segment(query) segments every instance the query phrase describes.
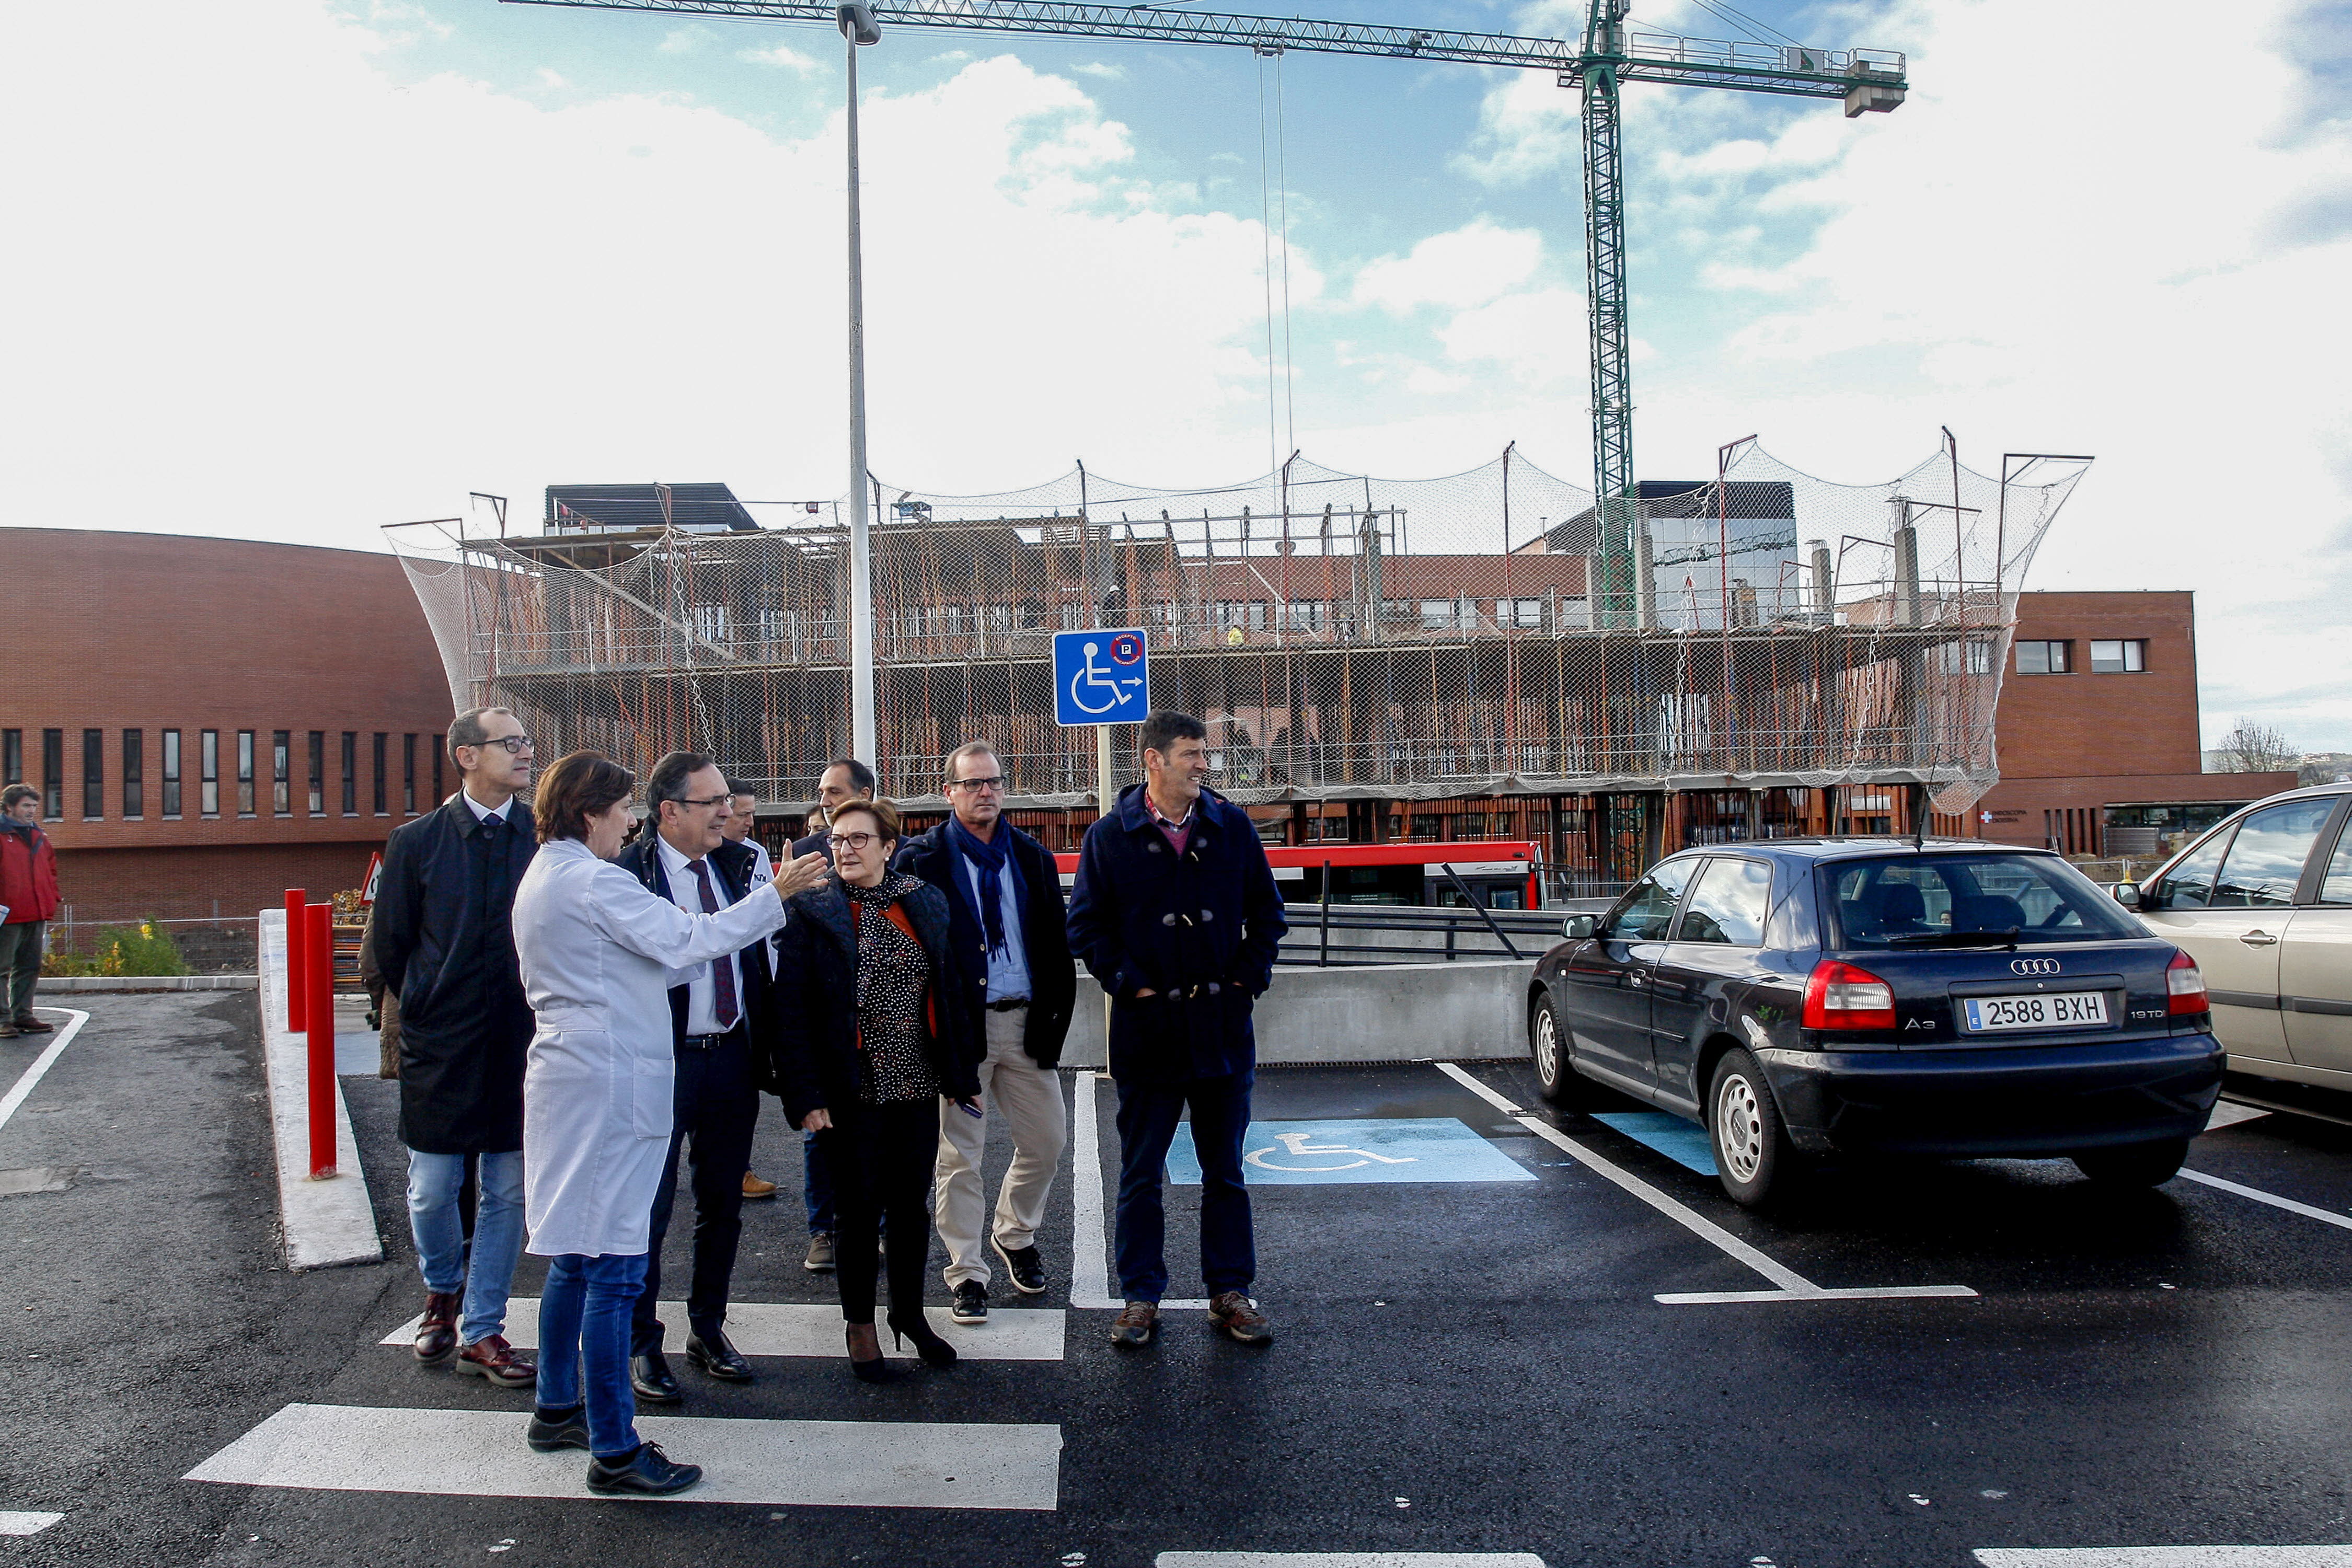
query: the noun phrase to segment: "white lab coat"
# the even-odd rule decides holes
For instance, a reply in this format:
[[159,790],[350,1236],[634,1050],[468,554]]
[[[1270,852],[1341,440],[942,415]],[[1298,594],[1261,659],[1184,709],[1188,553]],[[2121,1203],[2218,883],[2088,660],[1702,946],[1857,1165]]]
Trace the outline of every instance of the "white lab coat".
[[522,978],[537,1023],[525,1072],[523,1149],[528,1250],[536,1255],[638,1255],[646,1251],[650,1215],[673,1125],[675,1060],[669,988],[687,978],[679,973],[764,939],[785,923],[785,910],[772,888],[760,888],[716,914],[691,914],[657,897],[619,866],[598,859],[580,839],[556,839],[540,848],[517,889],[511,927]]

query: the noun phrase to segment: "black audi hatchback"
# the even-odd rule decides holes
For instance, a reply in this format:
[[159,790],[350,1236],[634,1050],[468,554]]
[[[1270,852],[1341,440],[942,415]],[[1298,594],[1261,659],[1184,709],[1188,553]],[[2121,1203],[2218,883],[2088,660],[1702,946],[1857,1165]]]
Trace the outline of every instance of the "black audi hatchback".
[[1810,1158],[1842,1152],[1953,1157],[2070,1157],[2090,1180],[2149,1186],[2171,1178],[2215,1104],[2223,1062],[2200,973],[2180,948],[2156,937],[2058,855],[1972,842],[1876,838],[1773,840],[1684,851],[1660,862],[1604,914],[1570,916],[1565,940],[1538,963],[1529,997],[1530,1046],[1540,1089],[1554,1102],[1573,1103],[1589,1079],[1702,1123],[1709,1131],[1721,1183],[1735,1201],[1756,1205]]

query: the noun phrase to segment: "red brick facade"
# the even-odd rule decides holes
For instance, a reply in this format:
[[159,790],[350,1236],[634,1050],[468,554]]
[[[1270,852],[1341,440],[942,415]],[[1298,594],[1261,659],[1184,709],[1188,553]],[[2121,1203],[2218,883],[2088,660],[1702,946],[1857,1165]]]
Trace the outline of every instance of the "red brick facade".
[[[435,762],[452,715],[442,664],[401,566],[387,554],[221,539],[15,527],[0,531],[0,581],[8,584],[12,658],[0,671],[0,768],[55,797],[46,827],[58,844],[64,896],[80,921],[132,918],[250,914],[294,884],[319,895],[356,885],[392,826],[436,803]],[[167,734],[178,734],[178,813],[167,812]],[[205,732],[215,734],[215,811],[205,813]],[[240,736],[252,743],[251,811],[241,811]],[[287,734],[285,811],[278,811],[274,741]],[[316,731],[323,770],[313,811],[310,738]],[[127,811],[134,732],[139,812]],[[85,765],[89,731],[96,731],[96,791]],[[440,789],[455,788],[455,767],[443,760]]]

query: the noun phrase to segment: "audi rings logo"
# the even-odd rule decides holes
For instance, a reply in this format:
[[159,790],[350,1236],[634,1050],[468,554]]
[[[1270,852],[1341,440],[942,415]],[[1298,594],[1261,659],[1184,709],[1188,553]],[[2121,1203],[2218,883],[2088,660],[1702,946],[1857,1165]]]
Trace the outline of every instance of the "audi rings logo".
[[2053,975],[2061,973],[2061,965],[2058,960],[2046,958],[2013,960],[2010,966],[2013,973],[2022,976],[2038,975]]

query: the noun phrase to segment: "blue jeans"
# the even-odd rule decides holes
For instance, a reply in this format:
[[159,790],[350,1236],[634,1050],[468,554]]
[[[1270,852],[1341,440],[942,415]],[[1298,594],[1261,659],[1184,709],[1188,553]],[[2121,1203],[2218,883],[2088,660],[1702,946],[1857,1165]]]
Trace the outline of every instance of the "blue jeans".
[[803,1131],[804,1205],[811,1235],[830,1234],[836,1229],[833,1187],[829,1163],[817,1133]]
[[1200,1254],[1208,1295],[1247,1289],[1254,1279],[1255,1263],[1250,1204],[1243,1174],[1243,1143],[1250,1119],[1254,1070],[1171,1083],[1119,1082],[1117,1123],[1121,1143],[1121,1168],[1115,1218],[1116,1263],[1124,1298],[1157,1303],[1167,1289],[1161,1173],[1179,1120],[1189,1104],[1193,1140],[1202,1173]]
[[634,1399],[630,1376],[631,1318],[644,1282],[646,1255],[563,1255],[551,1258],[541,1300],[536,1405],[541,1410],[566,1410],[582,1404],[583,1380],[593,1455],[612,1459],[634,1453],[640,1442],[634,1426]]
[[428,1291],[445,1294],[465,1291],[460,1339],[468,1345],[503,1331],[509,1290],[523,1240],[523,1155],[518,1151],[477,1155],[479,1195],[469,1259],[457,1202],[467,1156],[410,1151],[406,1197],[420,1268]]

